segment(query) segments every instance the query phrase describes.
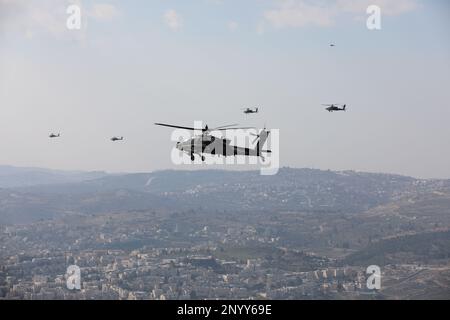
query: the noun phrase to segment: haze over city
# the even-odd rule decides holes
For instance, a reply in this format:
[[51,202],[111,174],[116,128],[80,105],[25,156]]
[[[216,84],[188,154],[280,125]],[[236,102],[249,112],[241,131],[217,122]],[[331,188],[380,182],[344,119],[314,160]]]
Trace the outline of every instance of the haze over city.
[[[192,126],[195,120],[201,120],[211,126],[235,123],[280,129],[280,165],[323,169],[397,173],[422,178],[450,178],[449,82],[450,78],[449,5],[447,1],[389,0],[357,1],[207,1],[130,1],[0,1],[0,164],[74,170],[105,170],[115,172],[146,172],[175,167],[169,159],[174,143],[170,139],[170,130],[153,126],[154,121]],[[382,30],[369,31],[366,26],[366,9],[369,4],[378,4],[382,9]],[[71,3],[82,5],[82,30],[68,30],[66,8]],[[328,114],[322,107],[322,103],[347,103],[349,112]],[[260,106],[261,112],[254,116],[244,116],[240,108]],[[126,137],[124,143],[114,145],[108,139],[115,135]],[[62,132],[60,140],[48,140],[49,132]]]

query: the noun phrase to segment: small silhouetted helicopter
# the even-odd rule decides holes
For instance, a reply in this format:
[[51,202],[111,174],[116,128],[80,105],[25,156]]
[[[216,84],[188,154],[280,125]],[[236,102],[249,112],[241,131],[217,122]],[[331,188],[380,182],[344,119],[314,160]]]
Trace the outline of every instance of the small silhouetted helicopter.
[[[346,111],[346,104],[342,105],[336,104],[323,104],[323,106],[327,106],[326,110],[330,112],[339,111]],[[341,106],[342,106],[342,108],[338,107]]]
[[242,112],[245,114],[254,114],[259,112],[259,108],[257,107],[255,108],[245,108],[241,109],[245,111]]
[[111,141],[115,142],[118,141],[122,141],[123,140],[123,136],[119,137],[113,137],[112,136]]
[[59,138],[60,137],[60,133],[56,134],[52,133],[49,135],[49,138]]
[[211,132],[218,131],[245,129],[256,129],[247,127],[243,128],[234,127],[236,124],[217,127],[210,130],[206,124],[205,128],[198,129],[190,127],[178,126],[169,124],[155,123],[155,125],[196,131],[201,131],[201,133],[183,141],[177,142],[176,148],[190,155],[191,161],[195,161],[195,153],[200,156],[202,161],[205,161],[205,154],[228,156],[252,156],[261,157],[264,162],[264,158],[263,153],[271,153],[271,150],[264,150],[262,149],[270,133],[271,132],[263,128],[257,135],[253,134],[257,138],[252,142],[257,144],[255,148],[240,147],[232,145],[229,139],[217,137],[211,134]]

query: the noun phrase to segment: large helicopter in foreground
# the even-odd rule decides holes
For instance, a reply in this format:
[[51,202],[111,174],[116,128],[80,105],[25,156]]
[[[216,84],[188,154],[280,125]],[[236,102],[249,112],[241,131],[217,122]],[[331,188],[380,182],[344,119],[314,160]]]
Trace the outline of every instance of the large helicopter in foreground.
[[252,148],[242,147],[231,145],[231,140],[224,138],[214,136],[211,133],[215,131],[222,131],[244,129],[255,129],[253,128],[245,128],[233,127],[237,124],[222,126],[211,129],[206,125],[205,128],[199,129],[194,128],[161,123],[155,123],[155,125],[201,132],[201,133],[183,141],[177,142],[176,148],[190,155],[191,161],[195,161],[195,153],[200,156],[202,161],[205,161],[205,154],[228,156],[253,156],[260,157],[264,161],[263,153],[271,153],[271,150],[264,150],[262,149],[271,131],[264,129],[259,132],[259,134],[250,134],[255,136],[253,143],[257,142],[256,147]]

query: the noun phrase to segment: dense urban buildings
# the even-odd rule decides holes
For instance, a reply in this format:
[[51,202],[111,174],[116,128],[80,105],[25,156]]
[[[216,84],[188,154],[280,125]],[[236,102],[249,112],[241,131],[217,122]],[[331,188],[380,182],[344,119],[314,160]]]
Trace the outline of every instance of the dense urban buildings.
[[[21,217],[29,223],[2,223],[0,229],[0,299],[347,299],[450,298],[450,214],[450,183],[446,181],[427,181],[398,176],[283,168],[278,177],[271,177],[270,184],[261,182],[268,178],[259,176],[257,172],[224,172],[220,171],[188,172],[159,172],[151,174],[95,177],[79,182],[33,186],[27,185],[1,189],[2,217],[21,216],[17,212],[27,213],[31,202],[38,210],[34,215]],[[378,265],[381,271],[381,286],[379,290],[367,287],[367,266]],[[79,290],[68,290],[66,270],[71,265],[79,266],[81,273]],[[111,204],[121,209],[110,209]]]

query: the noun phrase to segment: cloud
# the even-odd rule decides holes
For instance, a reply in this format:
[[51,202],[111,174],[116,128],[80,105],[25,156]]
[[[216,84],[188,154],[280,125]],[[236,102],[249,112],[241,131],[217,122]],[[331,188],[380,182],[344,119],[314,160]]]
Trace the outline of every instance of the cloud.
[[228,29],[233,32],[237,30],[239,27],[239,26],[238,22],[234,21],[229,21],[227,25]]
[[283,28],[287,27],[296,28],[308,26],[327,27],[334,25],[339,17],[344,14],[351,14],[356,18],[365,16],[367,7],[371,5],[377,5],[382,9],[382,14],[394,16],[406,13],[416,9],[418,5],[416,0],[319,0],[315,1],[301,0],[277,0],[275,8],[265,11],[263,14],[264,19],[276,28]]
[[419,6],[416,0],[337,0],[337,6],[338,10],[345,12],[357,14],[364,14],[368,6],[372,5],[376,5],[380,7],[383,14],[393,16],[403,14],[415,10]]
[[111,20],[118,16],[120,14],[119,13],[118,9],[114,6],[110,4],[94,4],[89,12],[89,15],[94,18],[98,20],[105,20],[103,21]]
[[224,4],[224,0],[205,0],[203,1],[207,4],[218,5],[222,5]]
[[265,19],[276,28],[289,27],[301,27],[309,25],[318,26],[328,26],[332,24],[334,13],[333,9],[319,3],[309,3],[306,1],[297,1],[292,0],[288,1],[282,1],[278,8],[264,12]]
[[183,24],[183,22],[182,18],[175,10],[171,9],[169,10],[167,10],[164,15],[164,19],[168,27],[173,30],[176,31],[182,28]]
[[66,10],[68,6],[72,4],[79,5],[81,8],[82,30],[86,28],[89,19],[104,21],[112,20],[119,15],[119,10],[114,6],[110,4],[96,3],[86,7],[81,6],[81,1],[76,0],[68,2],[57,0],[42,0],[38,1],[16,0],[0,0],[0,32],[7,34],[16,33],[21,33],[27,38],[32,38],[38,34],[50,35],[55,37],[59,37],[67,32],[66,23],[68,16]]
[[256,27],[256,31],[257,35],[262,36],[264,35],[265,31],[265,23],[263,22],[259,22]]
[[35,33],[43,31],[52,35],[58,35],[65,30],[65,20],[62,20],[64,23],[58,23],[59,18],[63,19],[65,7],[59,10],[54,6],[51,5],[51,1],[44,1],[40,4],[23,0],[0,0],[0,30],[6,33],[15,32],[19,32],[28,38],[32,38]]

